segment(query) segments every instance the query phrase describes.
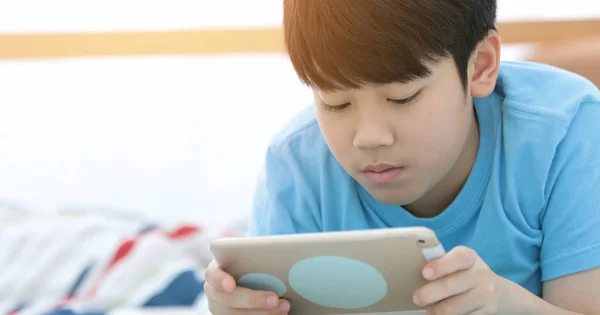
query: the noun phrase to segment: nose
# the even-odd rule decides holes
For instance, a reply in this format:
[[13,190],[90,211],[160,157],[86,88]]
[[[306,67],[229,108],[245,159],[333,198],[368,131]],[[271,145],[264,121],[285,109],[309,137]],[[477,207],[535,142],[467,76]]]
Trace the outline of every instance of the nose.
[[371,150],[383,147],[390,147],[394,142],[394,135],[385,118],[374,116],[363,116],[360,120],[353,140],[353,144],[355,148],[366,150]]

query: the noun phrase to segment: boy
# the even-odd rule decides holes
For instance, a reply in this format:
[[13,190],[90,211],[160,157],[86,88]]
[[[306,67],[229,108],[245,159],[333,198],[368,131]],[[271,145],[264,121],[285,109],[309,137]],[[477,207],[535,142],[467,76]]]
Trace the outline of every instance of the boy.
[[[316,105],[297,116],[274,139],[267,153],[265,179],[257,189],[251,235],[265,235],[415,226],[425,226],[435,230],[449,254],[428,264],[422,272],[428,283],[414,293],[414,303],[427,308],[430,314],[600,314],[600,299],[597,292],[600,281],[600,127],[600,93],[594,85],[579,76],[540,64],[500,62],[500,38],[495,30],[496,0],[284,0],[284,24],[286,44],[292,62],[301,80],[313,88]],[[258,292],[236,287],[234,279],[213,263],[206,273],[206,290],[213,315],[286,314],[292,305],[270,292]]]

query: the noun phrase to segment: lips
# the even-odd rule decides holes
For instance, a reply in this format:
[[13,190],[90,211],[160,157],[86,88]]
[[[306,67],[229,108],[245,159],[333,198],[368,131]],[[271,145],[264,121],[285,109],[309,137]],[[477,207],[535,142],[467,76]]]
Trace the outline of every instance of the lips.
[[400,168],[395,166],[387,164],[378,164],[376,165],[371,165],[365,168],[365,172],[382,172],[395,168]]
[[371,165],[364,169],[364,175],[367,180],[373,184],[389,184],[395,181],[401,175],[403,171],[403,167],[401,167],[385,164],[378,164],[376,165]]

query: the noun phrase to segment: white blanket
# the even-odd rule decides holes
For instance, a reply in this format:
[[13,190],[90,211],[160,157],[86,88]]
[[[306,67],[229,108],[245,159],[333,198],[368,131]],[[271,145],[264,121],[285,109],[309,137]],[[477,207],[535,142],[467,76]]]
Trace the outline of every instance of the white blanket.
[[[240,230],[210,231],[205,227],[184,224],[162,225],[152,225],[142,222],[98,215],[68,213],[41,213],[7,210],[0,210],[0,314],[108,314],[140,314],[139,310],[155,310],[159,308],[195,309],[197,314],[203,303],[203,270],[211,258],[208,246],[211,239],[220,235],[244,233]],[[179,312],[171,310],[166,314]]]

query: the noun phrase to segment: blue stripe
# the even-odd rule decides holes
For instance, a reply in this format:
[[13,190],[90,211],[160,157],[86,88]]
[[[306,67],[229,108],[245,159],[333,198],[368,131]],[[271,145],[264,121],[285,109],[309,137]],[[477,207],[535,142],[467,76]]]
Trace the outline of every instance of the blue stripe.
[[103,312],[83,312],[79,313],[69,309],[61,309],[61,310],[45,313],[43,314],[46,315],[107,315],[107,313]]
[[181,273],[161,292],[150,298],[144,305],[146,307],[169,306],[193,306],[194,303],[203,292],[203,288],[204,282],[197,279],[194,271],[190,270]]
[[75,295],[86,277],[89,273],[93,266],[93,264],[88,266],[80,273],[80,274],[75,283],[72,287],[67,296],[71,296]]
[[158,228],[158,225],[151,224],[142,228],[138,233],[138,235],[142,235],[148,232]]

